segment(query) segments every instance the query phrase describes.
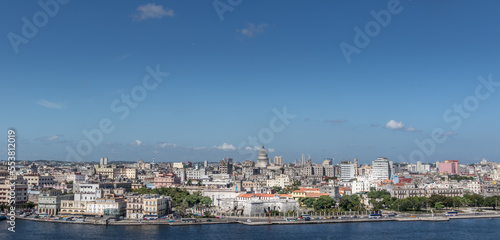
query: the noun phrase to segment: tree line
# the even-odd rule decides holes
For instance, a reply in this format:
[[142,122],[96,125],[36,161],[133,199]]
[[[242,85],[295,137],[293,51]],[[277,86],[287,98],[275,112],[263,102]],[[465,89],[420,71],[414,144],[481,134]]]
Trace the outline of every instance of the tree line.
[[433,195],[430,197],[410,197],[403,199],[399,199],[395,197],[391,197],[390,193],[386,190],[376,191],[372,189],[367,196],[370,200],[369,201],[373,206],[373,211],[378,211],[382,209],[387,209],[401,211],[420,211],[424,209],[434,209],[439,210],[449,208],[447,209],[462,207],[492,207],[495,211],[500,201],[500,196],[484,197],[478,194],[467,193],[462,197],[457,196],[453,197],[449,197],[440,195]]

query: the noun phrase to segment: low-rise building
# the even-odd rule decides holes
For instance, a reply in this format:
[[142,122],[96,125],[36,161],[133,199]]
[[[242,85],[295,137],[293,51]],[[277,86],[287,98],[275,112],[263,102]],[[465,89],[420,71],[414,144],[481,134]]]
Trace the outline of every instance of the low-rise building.
[[126,218],[129,219],[157,218],[164,216],[171,213],[171,204],[172,202],[170,197],[162,196],[155,194],[151,194],[149,195],[135,195],[127,196]]
[[73,200],[74,196],[75,195],[69,194],[67,195],[45,196],[39,196],[38,201],[38,213],[42,215],[58,215],[61,209],[61,201],[64,200]]
[[223,200],[220,207],[223,212],[230,213],[234,213],[238,215],[249,216],[264,216],[265,213],[272,211],[277,211],[286,213],[292,211],[298,212],[299,208],[298,201],[288,198],[288,197],[271,194],[239,194],[236,198],[228,199]]
[[90,216],[124,216],[126,211],[126,203],[125,199],[121,197],[116,197],[110,196],[105,198],[99,198],[94,201],[88,203],[87,208],[84,214]]

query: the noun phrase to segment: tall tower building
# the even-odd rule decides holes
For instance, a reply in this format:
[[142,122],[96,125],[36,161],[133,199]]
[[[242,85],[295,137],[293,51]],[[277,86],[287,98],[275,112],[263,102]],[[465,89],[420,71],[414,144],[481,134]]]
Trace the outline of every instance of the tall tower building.
[[354,160],[355,176],[358,176],[359,174],[359,169],[358,160],[356,157]]
[[279,166],[283,165],[283,157],[281,156],[275,156],[274,159],[274,163],[275,165],[279,165]]
[[391,168],[392,163],[386,158],[379,157],[374,161],[372,163],[372,169],[371,176],[372,180],[377,181],[385,180],[390,178],[392,173]]

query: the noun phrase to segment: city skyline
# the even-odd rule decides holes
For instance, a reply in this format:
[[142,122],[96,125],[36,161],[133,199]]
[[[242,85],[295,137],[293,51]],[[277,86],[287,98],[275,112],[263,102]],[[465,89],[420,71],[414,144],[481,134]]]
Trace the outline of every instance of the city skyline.
[[[320,163],[326,158],[334,158],[337,162],[357,158],[362,163],[370,163],[378,157],[385,157],[394,162],[429,162],[458,160],[462,163],[477,162],[484,158],[498,163],[500,155],[497,151],[500,114],[497,109],[500,82],[497,66],[500,50],[496,45],[500,39],[496,24],[500,19],[496,12],[500,3],[486,0],[480,4],[462,1],[452,3],[404,1],[350,2],[332,2],[318,3],[243,1],[232,8],[223,12],[211,2],[201,3],[131,1],[122,3],[72,1],[47,8],[35,2],[26,3],[6,2],[0,32],[4,33],[0,61],[4,86],[0,92],[8,109],[0,120],[5,132],[12,127],[17,133],[17,158],[23,160],[51,160],[96,161],[105,155],[112,161],[134,161],[138,159],[175,162],[217,161],[230,156],[236,161],[257,160],[257,152],[264,144],[271,158],[280,154],[287,164],[310,154],[313,162]],[[72,155],[82,141],[89,141],[92,149],[86,154]],[[45,12],[49,17],[45,24],[35,24],[37,12]],[[377,34],[366,34],[372,21],[379,25]],[[6,138],[0,140],[2,155],[7,156]],[[347,45],[358,48],[358,52],[345,55]]]

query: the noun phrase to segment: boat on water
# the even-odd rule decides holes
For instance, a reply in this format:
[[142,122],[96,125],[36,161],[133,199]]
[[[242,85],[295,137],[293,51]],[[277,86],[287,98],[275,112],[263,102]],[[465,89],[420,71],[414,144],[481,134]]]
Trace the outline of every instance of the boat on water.
[[4,215],[0,215],[0,220],[6,220],[7,218],[8,217]]

